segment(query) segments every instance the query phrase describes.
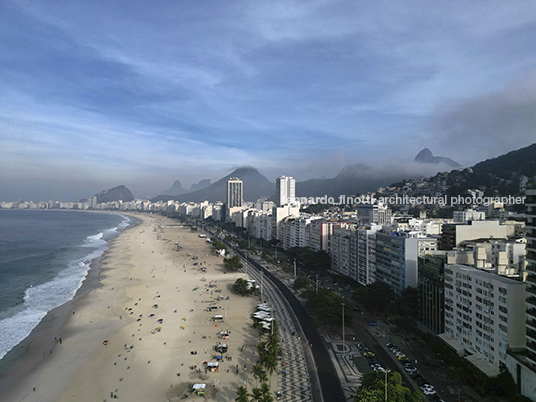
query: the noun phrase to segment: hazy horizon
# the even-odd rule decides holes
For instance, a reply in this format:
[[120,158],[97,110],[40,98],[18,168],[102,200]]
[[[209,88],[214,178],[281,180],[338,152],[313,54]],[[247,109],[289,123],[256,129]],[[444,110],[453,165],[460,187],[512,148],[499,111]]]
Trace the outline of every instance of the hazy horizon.
[[[323,1],[223,2],[76,2],[34,3],[6,0],[0,6],[0,33],[4,44],[0,64],[0,201],[29,200],[77,200],[122,184],[140,198],[157,195],[179,179],[186,190],[202,179],[218,180],[242,165],[254,166],[271,181],[281,174],[290,175],[300,181],[321,177],[334,177],[345,166],[363,162],[378,172],[394,169],[415,174],[414,156],[426,146],[437,156],[448,157],[465,166],[535,143],[536,111],[536,3],[530,1],[473,3],[387,2]],[[433,168],[422,175],[433,175]]]

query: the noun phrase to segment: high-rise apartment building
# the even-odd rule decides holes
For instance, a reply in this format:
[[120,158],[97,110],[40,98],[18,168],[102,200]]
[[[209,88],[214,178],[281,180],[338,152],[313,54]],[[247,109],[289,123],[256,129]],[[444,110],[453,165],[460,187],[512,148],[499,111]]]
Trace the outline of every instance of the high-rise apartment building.
[[526,342],[527,354],[527,359],[536,372],[536,190],[527,190],[525,203],[526,223],[526,238],[527,242],[526,247],[527,274],[526,281],[527,286],[526,315],[527,319],[526,324],[527,344]]
[[233,211],[236,211],[237,209],[242,207],[243,201],[243,180],[236,178],[230,178],[227,183],[227,203],[226,207],[227,211],[227,219],[229,219]]
[[292,177],[281,176],[276,179],[276,206],[279,207],[283,206],[287,204],[291,204],[295,203],[295,179]]

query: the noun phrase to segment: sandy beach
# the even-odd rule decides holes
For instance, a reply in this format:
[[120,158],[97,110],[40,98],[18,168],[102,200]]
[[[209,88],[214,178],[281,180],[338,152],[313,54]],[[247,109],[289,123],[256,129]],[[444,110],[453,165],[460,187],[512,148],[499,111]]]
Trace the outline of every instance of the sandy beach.
[[[252,327],[250,316],[257,302],[256,298],[243,298],[230,291],[235,280],[244,275],[224,273],[222,258],[215,255],[211,245],[188,227],[181,227],[178,222],[156,215],[134,214],[142,223],[121,233],[111,244],[101,261],[99,286],[69,305],[66,319],[56,333],[44,339],[34,338],[23,360],[26,364],[25,372],[18,373],[13,385],[2,397],[2,401],[110,401],[116,398],[129,401],[176,401],[196,383],[207,383],[207,399],[224,401],[234,400],[236,387],[245,383],[248,372],[243,370],[245,364],[249,369],[256,361],[255,346],[258,341],[258,332]],[[219,371],[206,373],[204,362],[215,362],[218,353],[213,349],[219,342],[228,344],[229,350],[219,365]],[[220,330],[231,330],[229,339],[219,339]],[[223,315],[224,323],[213,321],[214,315]],[[217,311],[205,311],[213,304],[217,305]]]

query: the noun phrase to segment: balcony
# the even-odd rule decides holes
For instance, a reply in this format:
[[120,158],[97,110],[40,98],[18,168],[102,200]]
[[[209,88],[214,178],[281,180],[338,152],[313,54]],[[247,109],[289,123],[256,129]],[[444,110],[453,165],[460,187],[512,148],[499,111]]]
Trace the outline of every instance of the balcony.
[[[527,340],[526,346],[532,354],[534,356],[536,356],[536,352],[535,354],[536,348],[536,342]],[[535,360],[536,362],[536,359],[534,359]]]
[[527,342],[529,339],[536,340],[536,331],[531,329],[526,328],[528,329],[526,330]]
[[527,319],[526,322],[526,324],[532,328],[534,328],[535,331],[536,329],[536,320],[534,319]]
[[536,286],[527,286],[526,289],[527,293],[533,294],[536,295]]
[[527,304],[532,304],[530,305],[536,306],[536,297],[532,296],[531,296],[526,299]]

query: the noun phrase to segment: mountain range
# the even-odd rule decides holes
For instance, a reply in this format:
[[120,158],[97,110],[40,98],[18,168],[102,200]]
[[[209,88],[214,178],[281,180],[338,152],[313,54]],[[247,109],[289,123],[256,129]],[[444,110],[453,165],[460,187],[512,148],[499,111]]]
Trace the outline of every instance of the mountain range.
[[174,196],[164,195],[160,195],[152,199],[153,202],[160,201],[167,201],[171,199],[182,202],[200,202],[204,201],[215,202],[220,201],[225,202],[227,191],[227,182],[229,178],[240,178],[243,182],[244,200],[249,201],[254,201],[263,197],[271,197],[275,192],[275,184],[270,182],[266,177],[259,173],[257,169],[248,166],[237,169],[228,175],[208,186],[186,194],[182,194]]
[[[448,158],[434,157],[429,149],[425,148],[415,157],[417,169],[410,170],[396,169],[376,169],[363,164],[348,165],[341,170],[337,176],[330,178],[312,179],[296,183],[296,197],[320,197],[325,195],[337,198],[342,194],[351,195],[368,192],[402,179],[411,179],[423,176],[423,172],[417,166],[421,164],[437,164],[439,168],[460,167],[457,163]],[[174,200],[182,202],[201,202],[206,200],[210,202],[226,201],[227,180],[233,176],[244,180],[244,201],[254,201],[264,197],[275,201],[275,184],[271,182],[256,169],[248,166],[237,169],[228,175],[214,183],[210,185],[210,180],[203,180],[196,185],[192,185],[191,192],[187,193],[173,194],[169,191],[154,197],[151,201],[168,200]],[[208,184],[206,187],[199,189],[200,184]]]
[[[425,180],[433,181],[434,177],[446,183],[450,195],[464,194],[468,189],[480,189],[489,194],[516,194],[520,191],[519,178],[523,175],[532,180],[536,175],[536,143],[527,147],[478,163],[471,168],[455,169],[432,176]],[[296,183],[296,197],[320,197],[325,195],[337,198],[340,194],[353,195],[374,191],[383,186],[399,187],[397,181],[409,183],[414,179],[426,177],[425,175],[407,171],[399,168],[379,170],[363,164],[347,165],[333,178],[312,179]],[[227,179],[236,177],[244,181],[244,201],[254,201],[260,198],[274,199],[276,186],[254,168],[248,166],[237,169],[214,183],[207,179],[192,185],[188,193],[177,179],[172,187],[150,201],[160,201],[175,200],[181,202],[226,201]],[[434,156],[426,147],[415,158],[415,165],[426,164],[451,167],[460,165],[448,158]],[[119,186],[97,194],[98,203],[121,200],[128,201],[133,199],[132,193],[124,186]],[[421,191],[428,191],[424,187]]]

